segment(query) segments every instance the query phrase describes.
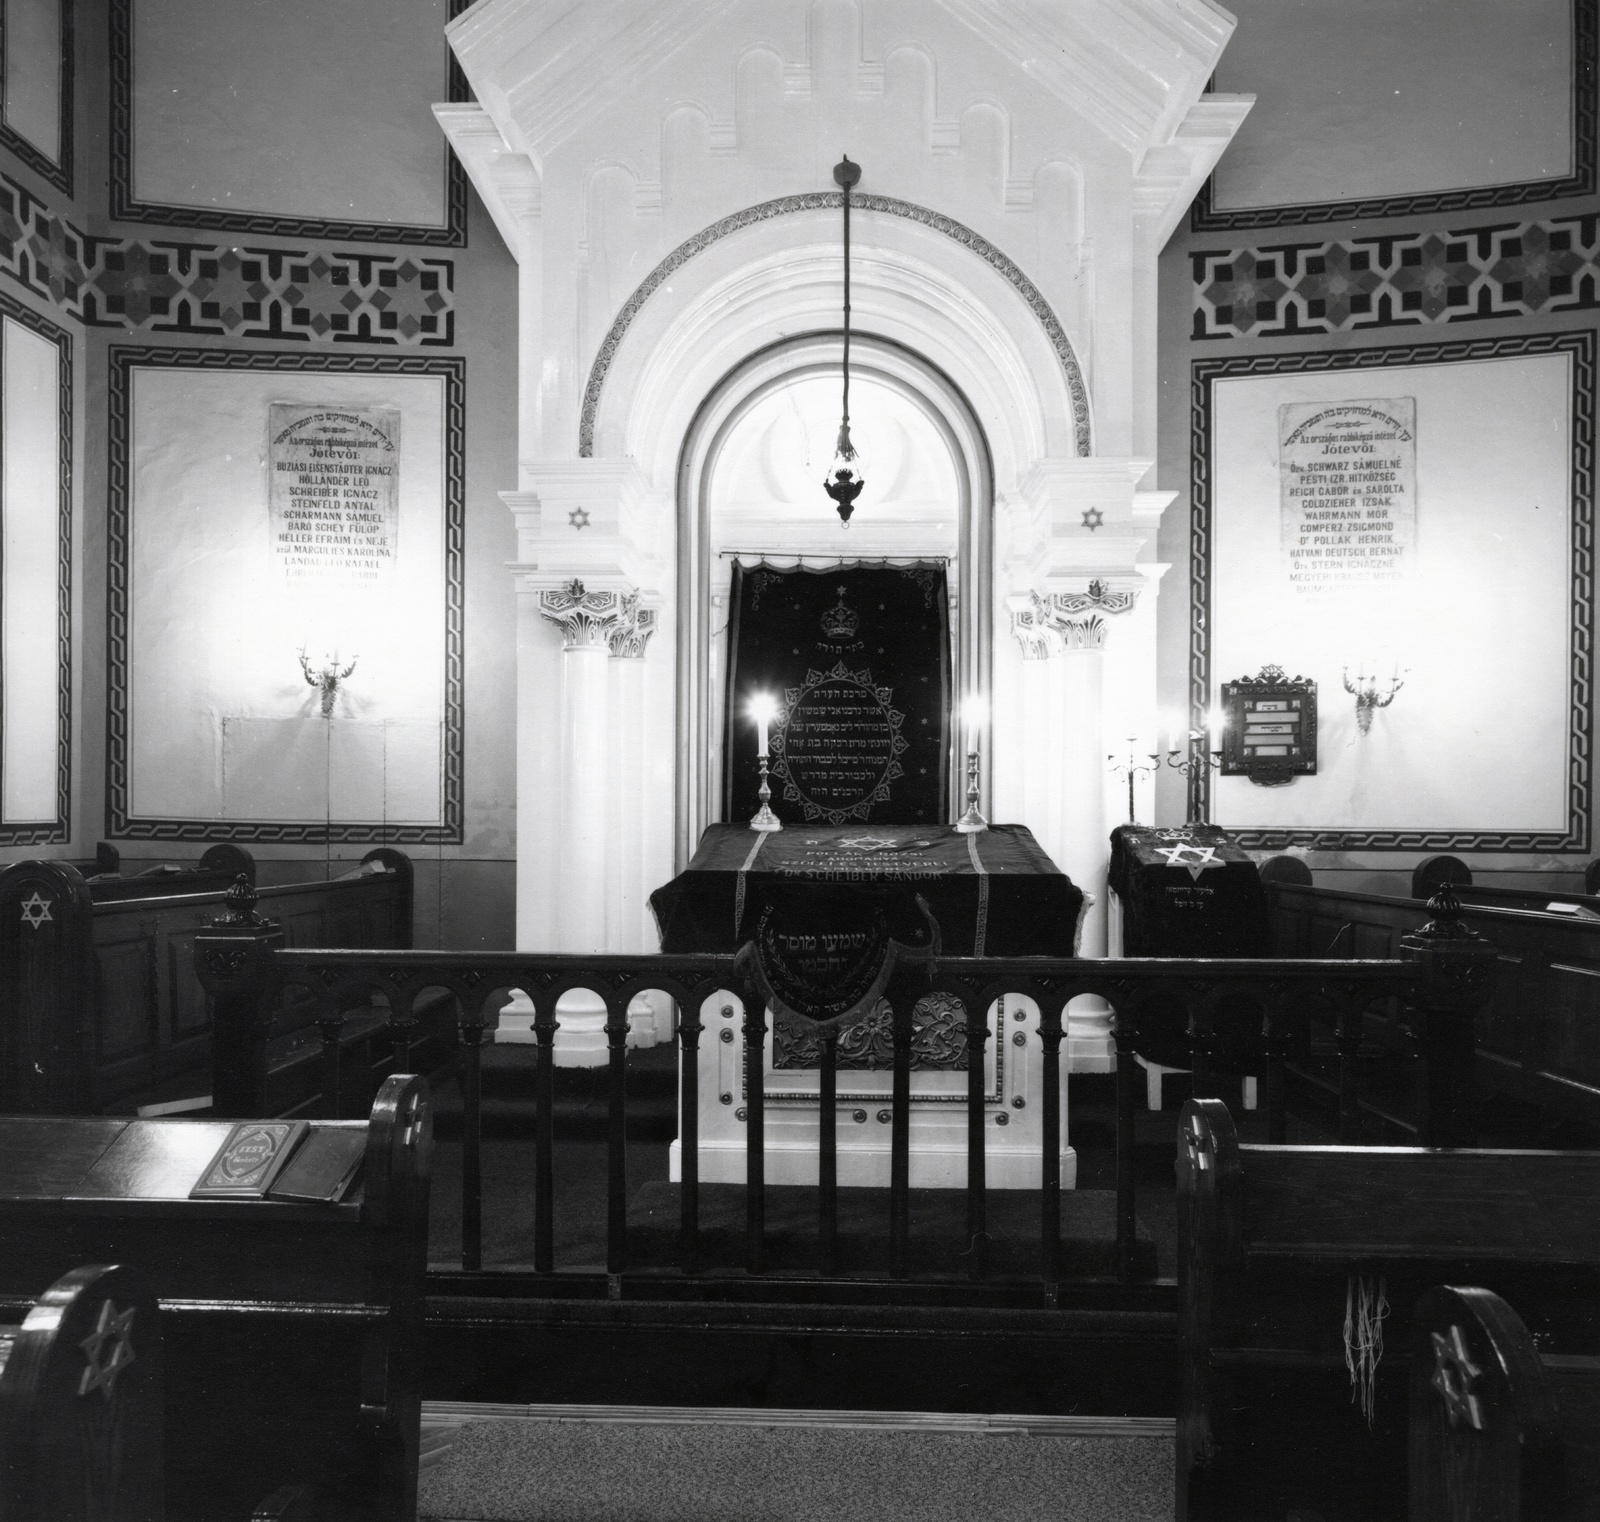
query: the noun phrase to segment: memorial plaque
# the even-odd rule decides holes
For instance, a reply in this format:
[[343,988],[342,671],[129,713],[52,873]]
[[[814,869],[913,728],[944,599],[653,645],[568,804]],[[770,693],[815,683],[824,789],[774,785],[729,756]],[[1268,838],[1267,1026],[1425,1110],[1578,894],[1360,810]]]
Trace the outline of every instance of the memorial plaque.
[[1298,593],[1313,594],[1397,581],[1409,570],[1416,544],[1416,399],[1408,397],[1383,400],[1285,404],[1279,407],[1281,538],[1287,577]]
[[727,820],[747,819],[757,810],[756,732],[747,712],[754,693],[771,693],[779,708],[770,739],[774,808],[786,822],[840,825],[855,821],[901,824],[943,824],[948,818],[948,761],[951,652],[945,570],[941,565],[845,567],[822,571],[735,567],[732,582],[724,803]]
[[347,409],[284,403],[269,404],[269,491],[271,542],[274,561],[291,586],[337,590],[380,583],[391,578],[398,549],[398,475],[400,411],[392,408]]

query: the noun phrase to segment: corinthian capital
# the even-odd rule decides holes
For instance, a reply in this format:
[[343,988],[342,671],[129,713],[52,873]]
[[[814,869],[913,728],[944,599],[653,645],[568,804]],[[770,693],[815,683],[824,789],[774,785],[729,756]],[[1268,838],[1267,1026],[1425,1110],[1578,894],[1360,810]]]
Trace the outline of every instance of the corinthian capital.
[[618,659],[642,659],[650,637],[655,632],[657,621],[657,609],[642,606],[638,592],[625,595],[622,615],[606,637],[611,657]]
[[1050,594],[1048,600],[1052,621],[1089,614],[1116,615],[1131,611],[1137,599],[1138,587],[1133,585],[1115,586],[1101,579],[1092,579],[1084,592],[1059,592]]
[[1048,603],[1036,593],[1029,592],[1012,596],[1008,601],[1012,620],[1012,633],[1017,640],[1024,660],[1048,660],[1059,645],[1050,623],[1050,611]]
[[563,633],[563,648],[567,650],[609,649],[614,635],[635,623],[638,611],[638,592],[608,591],[588,591],[581,580],[575,579],[559,588],[539,592],[539,611],[542,616],[559,627]]

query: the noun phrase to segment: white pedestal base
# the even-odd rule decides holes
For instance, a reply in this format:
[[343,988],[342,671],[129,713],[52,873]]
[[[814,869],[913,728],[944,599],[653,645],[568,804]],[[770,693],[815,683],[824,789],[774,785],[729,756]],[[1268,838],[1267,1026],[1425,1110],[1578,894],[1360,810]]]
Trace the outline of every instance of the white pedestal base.
[[[603,999],[585,990],[571,990],[557,1004],[557,1030],[553,1050],[556,1067],[601,1067],[609,1061],[609,1048],[604,1029],[606,1013]],[[628,1013],[628,1047],[648,1047],[672,1038],[672,1011],[670,1001],[643,993],[631,1002]],[[501,1012],[492,1038],[496,1044],[536,1044],[533,1002],[517,989]]]
[[[818,1181],[817,1122],[814,1109],[801,1121],[799,1115],[784,1115],[779,1125],[769,1113],[764,1128],[764,1180],[771,1185],[816,1185]],[[964,1117],[957,1136],[935,1134],[947,1127],[918,1127],[919,1115],[913,1111],[909,1186],[916,1188],[965,1188],[967,1183]],[[868,1120],[873,1132],[857,1140],[851,1133],[865,1128],[853,1125],[849,1113],[841,1112],[838,1125],[838,1182],[841,1187],[890,1187],[890,1128]],[[1039,1189],[1041,1181],[1041,1156],[990,1147],[986,1152],[986,1184],[991,1189]],[[700,1145],[700,1182],[743,1184],[746,1180],[746,1154],[742,1136]],[[1063,1189],[1076,1188],[1076,1152],[1065,1146],[1060,1153],[1060,1176]],[[681,1147],[675,1139],[669,1153],[669,1181],[681,1182]]]
[[[985,1050],[985,1151],[987,1186],[998,1189],[1039,1188],[1043,1147],[1042,1058],[1037,1007],[1028,999],[1009,997],[989,1011],[991,1034]],[[743,1010],[737,998],[723,991],[703,1004],[699,1072],[700,1178],[707,1182],[743,1183],[746,1169]],[[913,1072],[910,1129],[910,1184],[919,1188],[965,1188],[967,1180],[967,1072],[924,1068]],[[816,1184],[818,1077],[814,1069],[773,1069],[770,1013],[764,1055],[764,1144],[766,1179],[775,1184]],[[837,1174],[842,1186],[889,1187],[892,1076],[888,1071],[844,1069],[838,1073]],[[1067,1063],[1060,1074],[1060,1150],[1063,1188],[1075,1186],[1077,1156],[1067,1142]],[[671,1177],[679,1178],[680,1158],[674,1143]]]

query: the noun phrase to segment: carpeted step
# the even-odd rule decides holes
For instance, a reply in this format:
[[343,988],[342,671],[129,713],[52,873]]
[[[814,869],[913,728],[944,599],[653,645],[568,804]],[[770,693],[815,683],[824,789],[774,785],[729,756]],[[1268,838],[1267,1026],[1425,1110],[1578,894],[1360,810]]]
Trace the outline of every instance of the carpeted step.
[[423,1413],[425,1464],[418,1515],[429,1522],[782,1522],[968,1522],[988,1516],[1012,1522],[1167,1522],[1173,1510],[1174,1425],[1170,1419],[954,1415],[926,1413],[614,1407],[530,1407],[428,1403]]

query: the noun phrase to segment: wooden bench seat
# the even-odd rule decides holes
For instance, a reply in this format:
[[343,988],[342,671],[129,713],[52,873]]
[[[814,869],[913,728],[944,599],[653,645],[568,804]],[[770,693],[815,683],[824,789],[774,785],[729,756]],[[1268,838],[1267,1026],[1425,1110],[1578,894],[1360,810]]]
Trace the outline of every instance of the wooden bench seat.
[[[1550,1346],[1581,1357],[1600,1353],[1600,1154],[1374,1147],[1240,1146],[1224,1104],[1191,1100],[1181,1116],[1178,1150],[1179,1272],[1181,1359],[1177,1517],[1183,1519],[1284,1518],[1294,1509],[1327,1522],[1379,1522],[1404,1515],[1407,1339],[1411,1309],[1440,1280],[1481,1283],[1536,1309],[1537,1332]],[[1364,1411],[1360,1375],[1361,1331],[1376,1321],[1383,1337]]]
[[[200,1099],[213,1089],[213,1034],[209,1002],[193,968],[195,936],[226,911],[225,894],[242,878],[253,883],[256,865],[238,846],[213,846],[193,871],[88,877],[62,862],[22,862],[0,871],[0,1111],[42,1114],[134,1113],[140,1105]],[[263,886],[255,892],[262,909],[281,926],[287,945],[403,949],[411,944],[413,873],[404,853],[380,847],[340,879]],[[305,1109],[319,1091],[320,1068],[305,1061],[296,1035],[315,1026],[314,1000],[285,1000],[275,1031],[273,1106],[286,1113]],[[344,1113],[363,1113],[390,1054],[374,1022],[351,1031],[351,1088]],[[447,1022],[425,1032],[396,1070],[440,1066],[453,1050],[453,1031]]]
[[0,1299],[18,1300],[78,1262],[137,1263],[161,1303],[168,1378],[165,1421],[186,1440],[169,1448],[166,1469],[167,1516],[176,1520],[249,1516],[258,1499],[285,1483],[308,1484],[316,1493],[319,1515],[359,1522],[406,1522],[414,1515],[419,1413],[418,1387],[431,1125],[425,1082],[399,1075],[386,1080],[369,1122],[315,1122],[315,1128],[365,1132],[363,1180],[339,1203],[189,1198],[189,1193],[232,1129],[228,1121],[0,1116]]

